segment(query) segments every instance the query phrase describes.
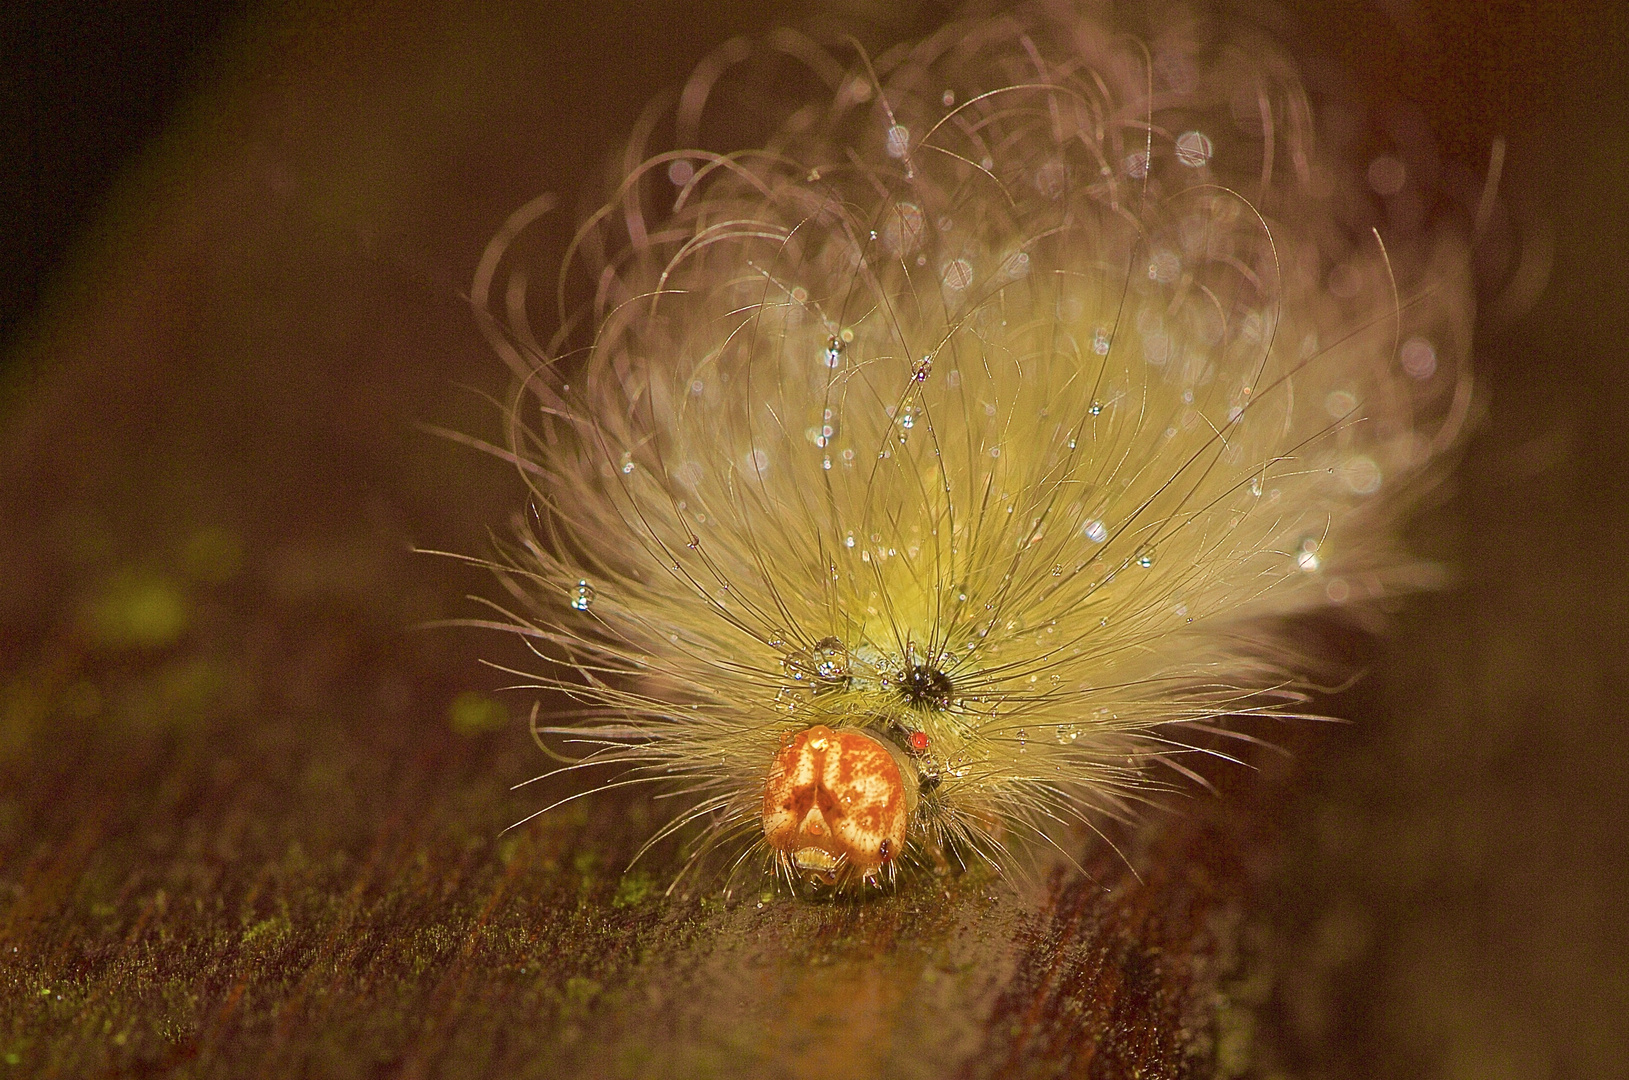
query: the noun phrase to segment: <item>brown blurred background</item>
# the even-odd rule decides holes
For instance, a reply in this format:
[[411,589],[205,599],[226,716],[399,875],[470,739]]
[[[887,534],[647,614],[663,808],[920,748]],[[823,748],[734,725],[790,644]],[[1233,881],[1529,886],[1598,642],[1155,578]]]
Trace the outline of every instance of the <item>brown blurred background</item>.
[[1629,834],[1625,551],[1629,200],[1629,26],[1618,5],[1352,1],[1253,9],[1299,59],[1313,95],[1378,150],[1404,145],[1451,190],[1478,191],[1495,137],[1508,140],[1501,204],[1478,259],[1483,298],[1477,358],[1484,413],[1455,478],[1420,517],[1415,546],[1456,568],[1453,588],[1401,604],[1383,641],[1362,646],[1369,676],[1324,705],[1353,724],[1280,734],[1298,752],[1130,838],[1145,884],[1100,859],[1096,886],[1060,876],[1014,892],[974,875],[857,907],[705,893],[662,899],[665,863],[621,873],[656,809],[639,800],[592,802],[499,836],[560,786],[507,790],[546,765],[524,734],[530,700],[478,661],[524,662],[506,639],[410,629],[423,620],[476,612],[464,594],[495,595],[486,576],[411,547],[481,553],[519,503],[508,469],[418,430],[419,421],[490,436],[504,381],[461,297],[484,243],[514,206],[549,189],[568,207],[537,243],[540,263],[557,252],[640,109],[724,39],[785,20],[846,26],[874,47],[934,26],[947,6],[659,3],[317,5],[313,4],[35,5],[1,16],[0,233],[4,367],[0,369],[0,1076],[996,1075],[1587,1078],[1629,1076]]

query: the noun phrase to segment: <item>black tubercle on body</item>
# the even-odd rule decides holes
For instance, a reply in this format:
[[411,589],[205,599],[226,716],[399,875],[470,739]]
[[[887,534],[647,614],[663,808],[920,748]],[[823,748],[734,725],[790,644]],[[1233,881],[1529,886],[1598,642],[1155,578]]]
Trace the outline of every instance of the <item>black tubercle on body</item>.
[[951,705],[954,687],[951,681],[940,669],[927,665],[914,665],[905,669],[898,685],[901,694],[912,707],[936,711],[948,709]]

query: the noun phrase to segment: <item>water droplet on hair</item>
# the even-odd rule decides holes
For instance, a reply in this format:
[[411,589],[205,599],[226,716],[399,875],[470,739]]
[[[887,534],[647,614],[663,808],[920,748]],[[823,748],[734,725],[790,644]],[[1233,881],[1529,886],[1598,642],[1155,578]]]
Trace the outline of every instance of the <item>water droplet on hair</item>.
[[895,158],[902,158],[906,155],[910,142],[911,134],[907,126],[900,124],[894,124],[887,129],[885,144],[885,148],[888,155]]
[[832,336],[827,341],[823,355],[823,363],[829,368],[836,368],[840,366],[845,346],[844,340],[837,336]]
[[1406,374],[1418,380],[1429,379],[1437,370],[1437,357],[1434,348],[1430,342],[1420,337],[1410,337],[1401,347],[1399,353],[1400,362]]
[[589,610],[595,600],[596,594],[592,586],[585,579],[579,581],[572,591],[570,605],[574,610],[585,611]]
[[1329,392],[1325,397],[1324,404],[1326,412],[1334,419],[1344,419],[1348,417],[1356,410],[1358,403],[1356,395],[1347,390],[1337,389]]
[[1148,268],[1148,275],[1151,280],[1167,285],[1180,275],[1182,266],[1180,257],[1173,251],[1165,248],[1156,252],[1151,256]]
[[1316,537],[1307,537],[1301,541],[1296,557],[1297,566],[1304,572],[1309,573],[1317,571],[1320,565],[1320,561],[1318,553],[1320,544]]
[[1347,460],[1339,470],[1340,478],[1347,488],[1355,494],[1364,495],[1372,494],[1381,486],[1382,474],[1380,468],[1369,456],[1357,455]]
[[1214,149],[1211,139],[1204,133],[1196,130],[1184,133],[1176,140],[1176,155],[1180,163],[1191,168],[1200,168],[1207,164],[1213,155]]

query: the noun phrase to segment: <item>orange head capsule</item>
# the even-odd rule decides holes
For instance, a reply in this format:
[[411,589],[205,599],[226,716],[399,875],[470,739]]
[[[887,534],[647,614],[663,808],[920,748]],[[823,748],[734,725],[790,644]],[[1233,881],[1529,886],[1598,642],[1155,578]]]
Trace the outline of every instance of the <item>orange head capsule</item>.
[[854,879],[871,880],[903,850],[911,807],[896,756],[876,739],[851,729],[835,730],[820,724],[794,735],[771,761],[764,794],[763,823],[766,841],[804,875],[827,883]]

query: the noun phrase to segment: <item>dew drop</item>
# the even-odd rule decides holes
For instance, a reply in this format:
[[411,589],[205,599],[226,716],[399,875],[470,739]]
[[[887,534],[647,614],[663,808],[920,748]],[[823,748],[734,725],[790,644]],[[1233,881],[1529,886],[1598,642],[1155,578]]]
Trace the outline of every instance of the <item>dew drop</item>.
[[1338,389],[1329,392],[1325,397],[1324,405],[1327,413],[1334,419],[1346,419],[1354,413],[1358,406],[1357,396],[1348,390]]
[[1369,456],[1357,455],[1347,460],[1340,469],[1340,478],[1347,488],[1355,494],[1366,495],[1374,493],[1381,486],[1382,476],[1380,468]]
[[1177,278],[1181,271],[1181,259],[1176,253],[1168,249],[1162,249],[1152,255],[1148,268],[1148,275],[1150,279],[1163,284],[1168,284]]
[[1418,380],[1428,379],[1435,373],[1437,366],[1437,358],[1434,348],[1430,342],[1420,337],[1412,337],[1402,344],[1399,354],[1401,366],[1408,375]]
[[894,205],[894,212],[886,218],[882,232],[882,239],[888,250],[896,255],[905,256],[915,251],[920,245],[926,230],[926,216],[920,207],[911,202],[902,201]]
[[595,591],[585,578],[579,581],[573,590],[570,605],[574,610],[585,611],[589,610],[595,599]]
[[1320,565],[1320,560],[1318,555],[1319,543],[1317,537],[1307,537],[1301,541],[1296,557],[1297,564],[1303,572],[1310,573],[1317,571]]
[[1086,522],[1081,531],[1085,537],[1095,543],[1104,543],[1108,536],[1108,531],[1104,522],[1099,519],[1093,519]]
[[1103,410],[1103,406],[1101,402],[1094,400],[1088,408],[1088,413],[1093,416],[1096,416],[1101,414]]
[[1176,142],[1176,156],[1180,163],[1191,168],[1200,168],[1207,164],[1213,155],[1214,149],[1211,139],[1203,132],[1189,131],[1179,136]]
[[946,263],[941,272],[941,278],[946,288],[958,292],[964,290],[972,284],[973,278],[973,266],[966,258],[959,257]]
[[900,124],[894,124],[887,129],[885,145],[886,152],[890,157],[901,158],[905,156],[909,146],[911,134],[907,126]]
[[823,363],[829,368],[836,368],[840,366],[845,346],[843,339],[837,336],[832,336],[827,341],[823,355]]

